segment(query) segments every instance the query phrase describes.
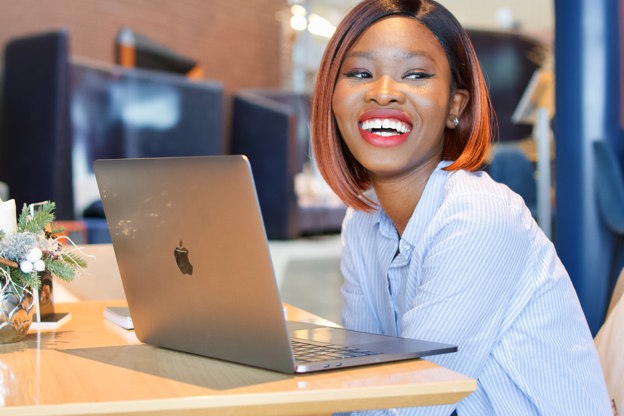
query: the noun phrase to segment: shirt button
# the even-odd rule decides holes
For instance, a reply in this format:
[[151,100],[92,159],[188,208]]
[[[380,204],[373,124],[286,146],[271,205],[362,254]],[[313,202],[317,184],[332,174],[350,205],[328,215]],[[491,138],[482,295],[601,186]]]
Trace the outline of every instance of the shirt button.
[[401,243],[400,246],[400,251],[406,258],[410,257],[413,250],[413,247],[408,243]]

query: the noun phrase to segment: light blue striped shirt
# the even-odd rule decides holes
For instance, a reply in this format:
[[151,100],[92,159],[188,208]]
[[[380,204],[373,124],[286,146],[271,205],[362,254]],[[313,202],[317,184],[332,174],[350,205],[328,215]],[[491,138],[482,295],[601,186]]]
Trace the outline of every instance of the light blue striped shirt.
[[400,240],[390,219],[382,210],[371,213],[349,210],[343,225],[343,253],[341,268],[345,281],[342,291],[344,299],[343,320],[346,327],[359,330],[424,339],[458,345],[458,352],[430,357],[430,361],[477,379],[477,390],[456,405],[387,410],[382,413],[406,415],[450,415],[456,407],[458,416],[513,415],[612,415],[611,408],[602,372],[591,334],[573,286],[551,243],[540,230],[520,197],[482,172],[448,172],[441,169],[449,162],[441,162],[433,173]]

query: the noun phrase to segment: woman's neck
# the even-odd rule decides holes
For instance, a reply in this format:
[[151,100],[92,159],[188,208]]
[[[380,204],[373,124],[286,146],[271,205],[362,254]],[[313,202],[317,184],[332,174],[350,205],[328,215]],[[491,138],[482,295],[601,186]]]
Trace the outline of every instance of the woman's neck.
[[377,183],[373,185],[378,200],[385,212],[392,221],[399,234],[402,235],[412,214],[422,195],[426,181],[420,187],[418,183],[410,186],[405,186],[405,184],[391,183],[385,183],[381,184]]
[[380,205],[393,223],[400,236],[402,235],[424,191],[428,180],[436,166],[432,168],[428,168],[420,172],[413,172],[409,175],[405,175],[400,177],[371,177],[372,185],[374,189]]

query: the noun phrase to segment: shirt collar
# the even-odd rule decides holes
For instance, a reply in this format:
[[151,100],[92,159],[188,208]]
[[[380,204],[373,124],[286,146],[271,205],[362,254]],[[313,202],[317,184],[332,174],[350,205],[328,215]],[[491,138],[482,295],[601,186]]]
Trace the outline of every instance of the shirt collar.
[[[407,225],[401,238],[404,241],[414,246],[419,236],[430,219],[435,213],[440,204],[444,189],[444,186],[435,186],[441,181],[445,181],[448,176],[449,172],[442,169],[450,165],[453,161],[441,161],[435,168],[427,182],[422,196]],[[380,233],[387,238],[397,238],[397,233],[394,225],[383,209],[379,207],[376,212],[375,224],[379,224]],[[379,202],[373,192],[370,196],[373,201]]]

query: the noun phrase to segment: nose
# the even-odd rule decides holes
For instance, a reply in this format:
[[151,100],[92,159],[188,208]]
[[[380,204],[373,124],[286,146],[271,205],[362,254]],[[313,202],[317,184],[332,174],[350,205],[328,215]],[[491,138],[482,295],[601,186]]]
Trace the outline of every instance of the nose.
[[370,88],[365,97],[367,102],[374,102],[380,105],[388,105],[392,103],[396,103],[400,104],[404,103],[405,96],[400,87],[400,83],[396,82],[393,78],[387,75],[385,75],[378,78],[369,84]]

